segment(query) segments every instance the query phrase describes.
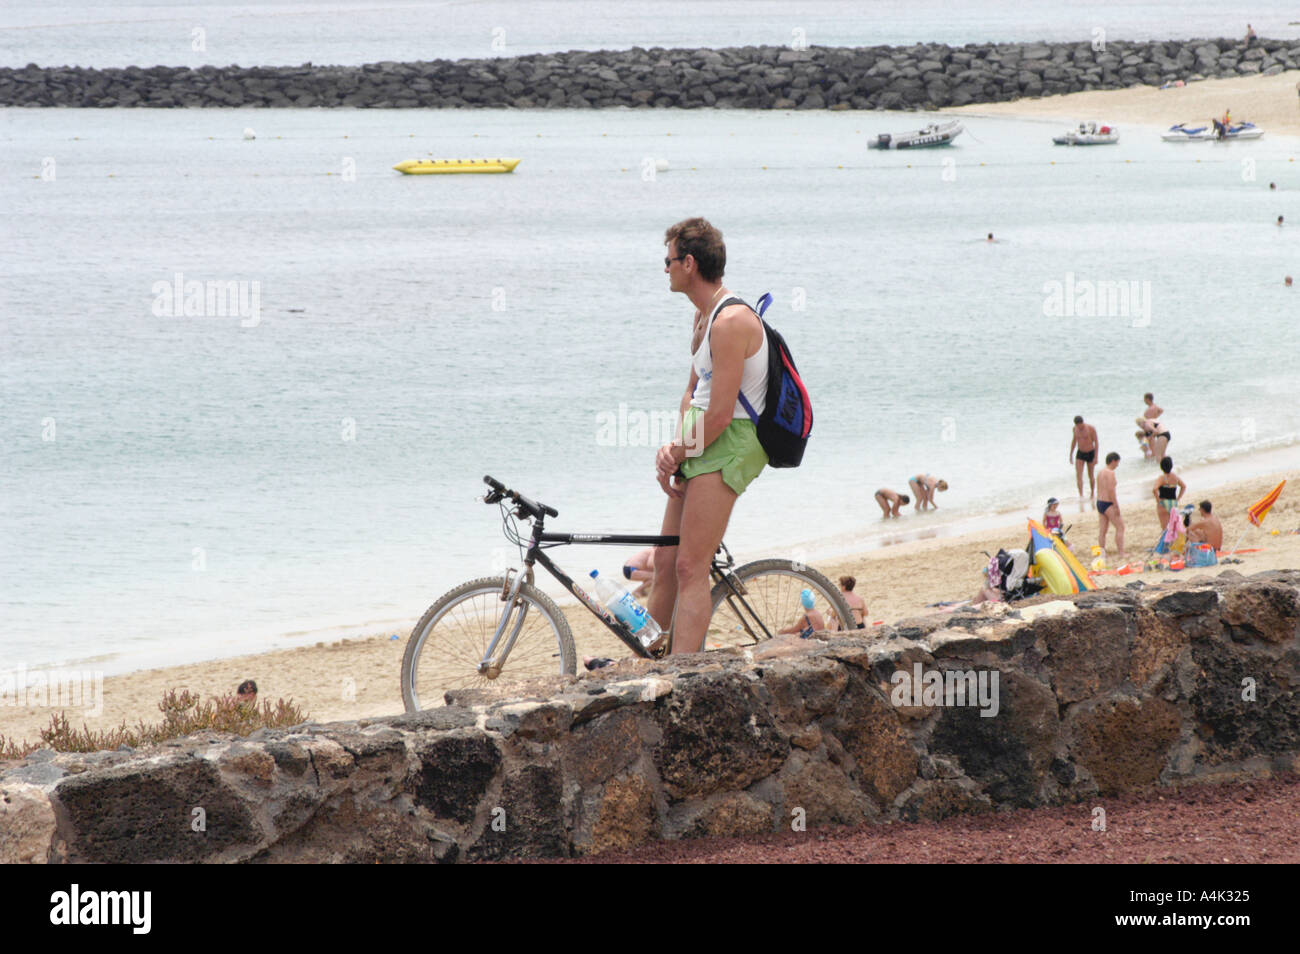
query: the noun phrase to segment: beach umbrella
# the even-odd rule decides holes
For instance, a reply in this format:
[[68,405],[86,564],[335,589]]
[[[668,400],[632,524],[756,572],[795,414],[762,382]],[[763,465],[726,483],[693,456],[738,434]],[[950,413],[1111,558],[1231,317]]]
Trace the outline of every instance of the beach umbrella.
[[1261,526],[1262,521],[1278,498],[1287,481],[1283,479],[1277,486],[1248,509],[1248,518],[1251,524],[1257,527]]
[[[1287,481],[1284,479],[1267,494],[1251,506],[1247,511],[1248,522],[1255,527],[1261,527],[1263,520],[1280,495]],[[1240,545],[1244,540],[1249,528],[1246,529],[1229,552],[1235,553],[1239,549]]]

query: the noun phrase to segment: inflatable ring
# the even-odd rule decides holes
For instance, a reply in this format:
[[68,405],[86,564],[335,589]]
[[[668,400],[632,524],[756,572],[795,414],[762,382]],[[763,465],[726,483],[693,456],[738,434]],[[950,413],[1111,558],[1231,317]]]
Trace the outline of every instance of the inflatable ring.
[[1034,563],[1047,586],[1048,591],[1056,595],[1065,595],[1079,592],[1078,583],[1057,554],[1046,549],[1035,552]]

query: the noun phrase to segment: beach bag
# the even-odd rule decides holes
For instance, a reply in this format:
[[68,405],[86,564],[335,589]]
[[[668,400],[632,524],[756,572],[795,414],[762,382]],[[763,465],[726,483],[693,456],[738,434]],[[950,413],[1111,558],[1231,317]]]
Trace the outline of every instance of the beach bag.
[[1186,564],[1187,568],[1213,566],[1218,564],[1216,550],[1208,543],[1192,544],[1188,549],[1186,555]]
[[[813,413],[809,394],[797,371],[794,360],[783,337],[764,320],[763,315],[772,302],[772,294],[766,293],[759,299],[756,313],[762,322],[768,346],[768,372],[764,411],[759,415],[742,392],[737,397],[755,425],[758,438],[769,459],[769,466],[776,468],[790,468],[800,466],[813,425]],[[739,298],[728,298],[719,309],[733,303],[749,306]]]

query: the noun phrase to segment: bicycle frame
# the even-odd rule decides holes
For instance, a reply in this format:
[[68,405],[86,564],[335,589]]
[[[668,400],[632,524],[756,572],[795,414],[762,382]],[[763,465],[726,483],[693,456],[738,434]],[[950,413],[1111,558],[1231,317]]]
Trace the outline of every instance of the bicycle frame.
[[[534,566],[539,563],[610,630],[623,643],[635,654],[643,658],[654,658],[625,623],[617,618],[566,574],[544,551],[550,547],[575,544],[667,547],[678,546],[681,538],[675,535],[658,535],[545,532],[543,515],[533,517],[533,530],[524,560],[524,573],[507,572],[508,589],[501,596],[507,604],[479,667],[479,671],[492,678],[499,674],[523,626],[527,612],[526,604],[511,627],[510,620],[521,583],[533,584]],[[756,612],[749,605],[729,572],[736,564],[723,542],[710,563],[710,575],[715,584],[725,581],[729,591],[726,600],[755,641],[773,636]],[[496,651],[508,626],[510,631],[499,656]],[[762,633],[761,638],[750,624],[751,619]]]

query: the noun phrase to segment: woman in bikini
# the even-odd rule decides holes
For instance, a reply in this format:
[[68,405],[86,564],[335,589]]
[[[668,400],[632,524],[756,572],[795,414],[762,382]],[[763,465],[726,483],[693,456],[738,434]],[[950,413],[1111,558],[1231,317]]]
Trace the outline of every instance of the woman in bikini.
[[1174,510],[1186,489],[1184,481],[1173,472],[1173,462],[1171,457],[1166,456],[1161,459],[1160,466],[1162,474],[1154,483],[1152,492],[1156,500],[1157,521],[1163,530],[1168,524],[1170,511]]
[[881,488],[874,493],[875,500],[882,509],[884,518],[900,516],[899,510],[902,506],[911,502],[910,497],[904,494],[900,494],[887,488]]
[[914,492],[916,496],[915,509],[938,508],[933,498],[936,491],[946,491],[949,485],[945,480],[936,478],[929,474],[918,474],[909,479],[909,486]]
[[[865,628],[865,618],[867,611],[866,605],[862,598],[853,591],[856,585],[856,579],[852,576],[840,576],[839,583],[841,593],[851,610],[858,629]],[[832,616],[832,624],[838,623],[836,619]]]

